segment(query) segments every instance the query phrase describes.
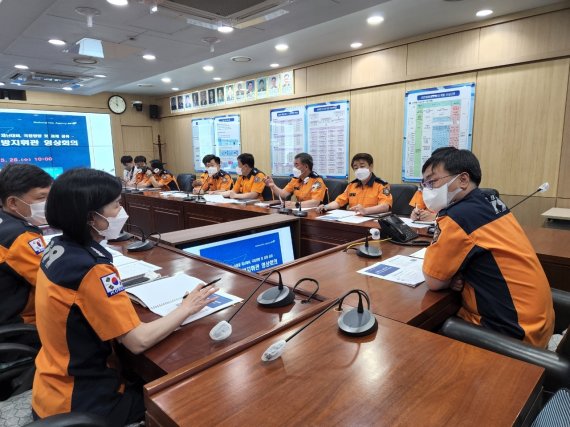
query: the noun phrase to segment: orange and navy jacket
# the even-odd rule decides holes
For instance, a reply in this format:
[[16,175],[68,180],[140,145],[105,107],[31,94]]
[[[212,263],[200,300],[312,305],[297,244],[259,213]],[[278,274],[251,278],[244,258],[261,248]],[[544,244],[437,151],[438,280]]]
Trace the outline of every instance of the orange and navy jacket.
[[0,209],[0,325],[25,322],[26,323],[35,323],[35,297],[36,278],[42,254],[45,248],[45,243],[43,239],[41,230],[23,219],[12,216]]
[[121,283],[117,270],[112,264],[112,255],[94,240],[87,246],[81,245],[64,236],[53,238],[44,254],[38,274],[36,298],[37,325],[42,347],[36,359],[36,369],[32,397],[32,408],[40,418],[60,413],[77,412],[89,412],[107,416],[120,399],[124,388],[117,371],[108,366],[112,350],[111,340],[127,333],[139,325],[140,321]]
[[135,183],[137,187],[147,187],[150,185],[149,178],[146,174],[146,172],[139,171],[136,175]]
[[410,199],[409,205],[415,208],[422,210],[426,210],[427,208],[423,199],[423,194],[421,193],[423,192],[418,189],[415,193],[411,200]]
[[299,202],[311,200],[316,200],[320,202],[324,201],[327,188],[326,187],[322,178],[314,172],[311,172],[306,178],[302,179],[296,178],[292,178],[290,182],[284,187],[284,191],[294,195]]
[[258,168],[253,168],[250,173],[246,176],[240,175],[237,179],[233,189],[237,193],[242,194],[252,192],[256,192],[259,194],[258,199],[263,200],[262,193],[265,187],[265,174],[257,169]]
[[423,267],[424,273],[444,282],[460,273],[465,282],[462,294],[462,307],[457,315],[468,321],[527,342],[538,347],[546,347],[554,329],[554,315],[552,298],[549,283],[533,248],[516,219],[502,201],[494,195],[486,195],[476,188],[460,201],[439,212],[433,241],[426,251]]
[[203,184],[197,187],[200,191],[226,191],[231,189],[233,185],[233,180],[231,176],[226,172],[220,169],[217,173],[210,177],[207,172],[201,174],[200,179]]
[[361,205],[363,207],[372,207],[382,204],[386,204],[392,207],[392,196],[390,192],[390,185],[373,174],[372,173],[365,185],[360,180],[356,179],[350,182],[343,193],[342,193],[334,200],[342,207],[348,204],[348,208],[351,208],[357,205]]

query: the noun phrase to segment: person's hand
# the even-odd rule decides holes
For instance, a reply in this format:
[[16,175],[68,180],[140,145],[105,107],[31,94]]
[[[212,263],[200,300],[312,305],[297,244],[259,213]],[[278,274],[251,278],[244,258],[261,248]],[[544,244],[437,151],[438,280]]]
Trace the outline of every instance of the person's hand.
[[322,213],[326,212],[326,209],[324,204],[320,204],[316,209],[316,210],[318,213]]
[[356,215],[365,215],[367,211],[367,208],[363,207],[362,205],[358,204],[358,205],[352,207],[350,210],[354,211],[358,214]]
[[292,208],[290,209],[296,208],[296,202],[290,201],[286,201],[285,203],[285,207],[288,208]]
[[460,292],[463,290],[465,282],[462,276],[460,275],[456,275],[451,279],[449,288],[454,291]]
[[231,191],[229,190],[225,191],[218,193],[220,194],[224,197],[230,197]]
[[236,196],[240,193],[236,193],[236,192],[232,190],[230,191],[229,192],[228,197],[231,198],[237,198]]
[[270,176],[266,176],[266,178],[264,180],[265,185],[269,187],[273,187],[275,184],[273,180]]
[[206,305],[216,300],[219,297],[209,297],[214,293],[219,290],[219,288],[211,286],[205,288],[203,287],[204,283],[200,283],[192,292],[187,292],[182,301],[180,307],[185,310],[188,316],[196,313],[202,309]]
[[193,187],[201,187],[203,183],[203,181],[201,179],[197,179],[193,181],[192,184]]
[[147,177],[151,177],[153,174],[153,173],[150,169],[148,170],[147,170],[145,174]]
[[419,214],[419,220],[422,221],[431,221],[435,220],[436,214],[428,210],[421,210]]
[[417,209],[417,205],[412,211],[410,217],[413,220],[420,220],[420,214],[422,210],[418,208]]

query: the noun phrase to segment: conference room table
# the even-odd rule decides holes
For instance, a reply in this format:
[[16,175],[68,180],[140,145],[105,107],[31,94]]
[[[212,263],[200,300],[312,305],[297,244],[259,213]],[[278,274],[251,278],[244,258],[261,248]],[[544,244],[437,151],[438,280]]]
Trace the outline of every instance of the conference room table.
[[297,326],[260,342],[206,369],[196,368],[188,378],[169,381],[167,388],[155,383],[145,386],[145,402],[147,410],[147,426],[311,426],[340,425],[363,426],[503,426],[520,425],[539,407],[543,368],[515,360],[398,322],[378,316],[378,330],[370,335],[358,338],[344,336],[337,328],[337,312],[331,310],[286,344],[282,357],[270,362],[262,362],[260,357],[272,343],[290,336]]

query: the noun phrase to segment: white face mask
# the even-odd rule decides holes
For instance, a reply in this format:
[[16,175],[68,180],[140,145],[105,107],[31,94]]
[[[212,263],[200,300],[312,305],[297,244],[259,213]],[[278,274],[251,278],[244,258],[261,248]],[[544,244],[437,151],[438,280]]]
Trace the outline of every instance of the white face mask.
[[294,167],[292,172],[294,177],[297,178],[298,178],[302,175],[302,171],[295,167]]
[[47,223],[45,216],[45,209],[46,201],[38,202],[30,204],[19,198],[16,198],[23,203],[29,206],[31,211],[31,216],[24,216],[20,214],[24,219],[31,223],[35,225],[42,225]]
[[152,171],[156,174],[158,174],[160,171],[160,169],[158,168],[156,168]]
[[242,174],[242,168],[238,166],[236,168],[236,174],[239,176],[243,175]]
[[450,184],[460,175],[457,175],[450,181],[438,188],[428,189],[429,188],[424,188],[422,193],[424,202],[428,209],[436,213],[445,208],[449,206],[449,205],[455,196],[456,195],[463,190],[459,188],[451,192],[448,191],[449,184]]
[[358,168],[355,172],[355,176],[358,180],[362,181],[369,177],[370,175],[370,170],[366,168]]
[[207,172],[210,177],[214,175],[218,172],[218,169],[216,167],[212,166],[207,168]]
[[93,229],[101,236],[108,240],[116,239],[121,233],[123,227],[129,216],[126,212],[122,206],[117,216],[113,217],[106,217],[96,212],[100,216],[105,219],[108,223],[108,228],[104,230],[99,230],[92,225]]

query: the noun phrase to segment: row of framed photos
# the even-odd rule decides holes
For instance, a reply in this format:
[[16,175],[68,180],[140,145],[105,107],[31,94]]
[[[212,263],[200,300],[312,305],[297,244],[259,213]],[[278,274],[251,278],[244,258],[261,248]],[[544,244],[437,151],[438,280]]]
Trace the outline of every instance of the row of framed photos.
[[294,94],[294,80],[293,70],[277,74],[255,78],[250,80],[240,81],[220,86],[175,96],[170,97],[170,107],[171,113],[184,112],[192,110],[214,106],[227,105],[278,96]]

